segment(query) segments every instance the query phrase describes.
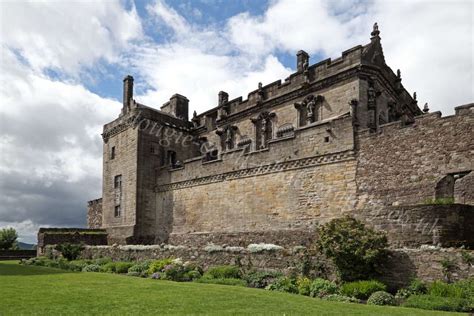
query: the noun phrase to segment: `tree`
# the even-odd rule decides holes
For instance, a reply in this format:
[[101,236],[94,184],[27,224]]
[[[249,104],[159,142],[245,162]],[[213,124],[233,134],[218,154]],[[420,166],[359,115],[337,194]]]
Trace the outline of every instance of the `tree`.
[[385,234],[378,232],[366,227],[363,223],[351,217],[337,218],[318,228],[319,238],[317,242],[320,249],[325,255],[333,261],[338,270],[340,278],[345,281],[362,280],[371,278],[375,274],[386,256],[386,250],[388,243]]
[[80,244],[62,243],[64,244],[60,244],[56,245],[55,249],[60,252],[61,252],[62,256],[69,261],[74,260],[76,260],[84,249],[84,245]]
[[0,230],[0,249],[16,249],[16,243],[18,236],[17,231],[13,228],[4,228]]

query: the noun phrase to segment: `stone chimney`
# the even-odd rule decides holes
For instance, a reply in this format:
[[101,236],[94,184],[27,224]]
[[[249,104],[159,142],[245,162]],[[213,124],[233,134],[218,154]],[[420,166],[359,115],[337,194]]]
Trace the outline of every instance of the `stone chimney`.
[[224,92],[225,91],[220,91],[218,94],[218,106],[221,106],[228,102],[229,97],[228,93]]
[[123,79],[123,103],[122,114],[124,114],[128,112],[131,108],[131,104],[133,99],[133,85],[134,79],[132,76],[128,75]]
[[163,111],[183,120],[188,121],[189,113],[188,115],[189,107],[189,101],[185,96],[178,94],[174,94],[167,103],[163,105],[160,109]]
[[309,57],[308,53],[303,50],[299,50],[297,54],[297,72],[302,72],[308,68],[309,62]]

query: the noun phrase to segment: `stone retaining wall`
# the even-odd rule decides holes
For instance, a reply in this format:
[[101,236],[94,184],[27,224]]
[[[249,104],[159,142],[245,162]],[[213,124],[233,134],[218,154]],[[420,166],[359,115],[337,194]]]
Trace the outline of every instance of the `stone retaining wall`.
[[55,245],[65,243],[73,243],[77,244],[82,243],[86,245],[107,245],[107,233],[105,229],[94,229],[72,228],[40,228],[38,233],[38,237],[37,252],[38,256],[43,255],[45,250],[45,247],[49,245]]
[[[139,245],[119,246],[87,246],[82,253],[82,258],[89,259],[109,257],[116,261],[127,260],[163,259],[172,257],[195,262],[205,268],[212,266],[226,264],[233,264],[260,269],[278,270],[283,272],[300,271],[304,265],[309,266],[313,274],[322,276],[331,279],[335,278],[334,268],[331,263],[314,249],[298,246],[285,248],[269,244],[263,244],[245,247],[222,246],[212,244],[205,247],[193,247],[164,245],[160,246],[156,245],[150,246]],[[396,249],[390,250],[388,259],[383,270],[383,275],[379,278],[391,288],[395,288],[408,284],[410,280],[416,277],[426,281],[431,281],[444,278],[441,262],[447,259],[452,260],[455,264],[456,268],[452,275],[452,280],[456,280],[474,276],[474,267],[468,265],[464,262],[461,254],[462,250],[453,248],[438,248],[430,246],[426,246],[416,249]],[[469,254],[474,255],[474,251],[470,250]]]

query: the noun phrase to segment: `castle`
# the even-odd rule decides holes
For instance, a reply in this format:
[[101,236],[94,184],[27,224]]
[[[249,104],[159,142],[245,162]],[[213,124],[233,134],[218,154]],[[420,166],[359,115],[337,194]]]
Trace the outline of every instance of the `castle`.
[[302,50],[297,53],[297,71],[284,80],[258,86],[245,100],[241,97],[230,100],[226,92],[218,92],[217,106],[201,114],[188,115],[188,98],[175,93],[159,110],[137,103],[133,98],[133,77],[127,76],[123,81],[123,107],[119,117],[103,127],[103,185],[102,198],[88,202],[88,227],[106,229],[109,243],[128,244],[185,244],[271,242],[282,244],[303,244],[310,240],[316,225],[344,215],[352,215],[379,229],[387,231],[391,243],[396,245],[443,244],[474,244],[473,140],[474,104],[456,107],[456,115],[444,117],[439,112],[429,113],[427,105],[421,111],[415,94],[409,94],[403,86],[400,70],[394,72],[385,62],[378,28],[375,23],[369,44],[344,51],[341,57],[309,65],[309,55]]

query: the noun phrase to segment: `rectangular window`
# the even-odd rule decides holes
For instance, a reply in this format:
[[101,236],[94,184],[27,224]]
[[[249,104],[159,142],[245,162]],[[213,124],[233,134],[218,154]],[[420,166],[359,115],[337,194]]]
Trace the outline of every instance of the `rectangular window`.
[[116,177],[115,175],[114,182],[114,188],[117,189],[121,189],[122,181],[122,177],[121,175],[117,175]]
[[115,157],[115,147],[114,145],[111,149],[110,155],[110,159],[114,159]]
[[122,206],[118,205],[116,206],[115,207],[114,212],[114,216],[116,217],[120,217],[121,215],[121,207]]

